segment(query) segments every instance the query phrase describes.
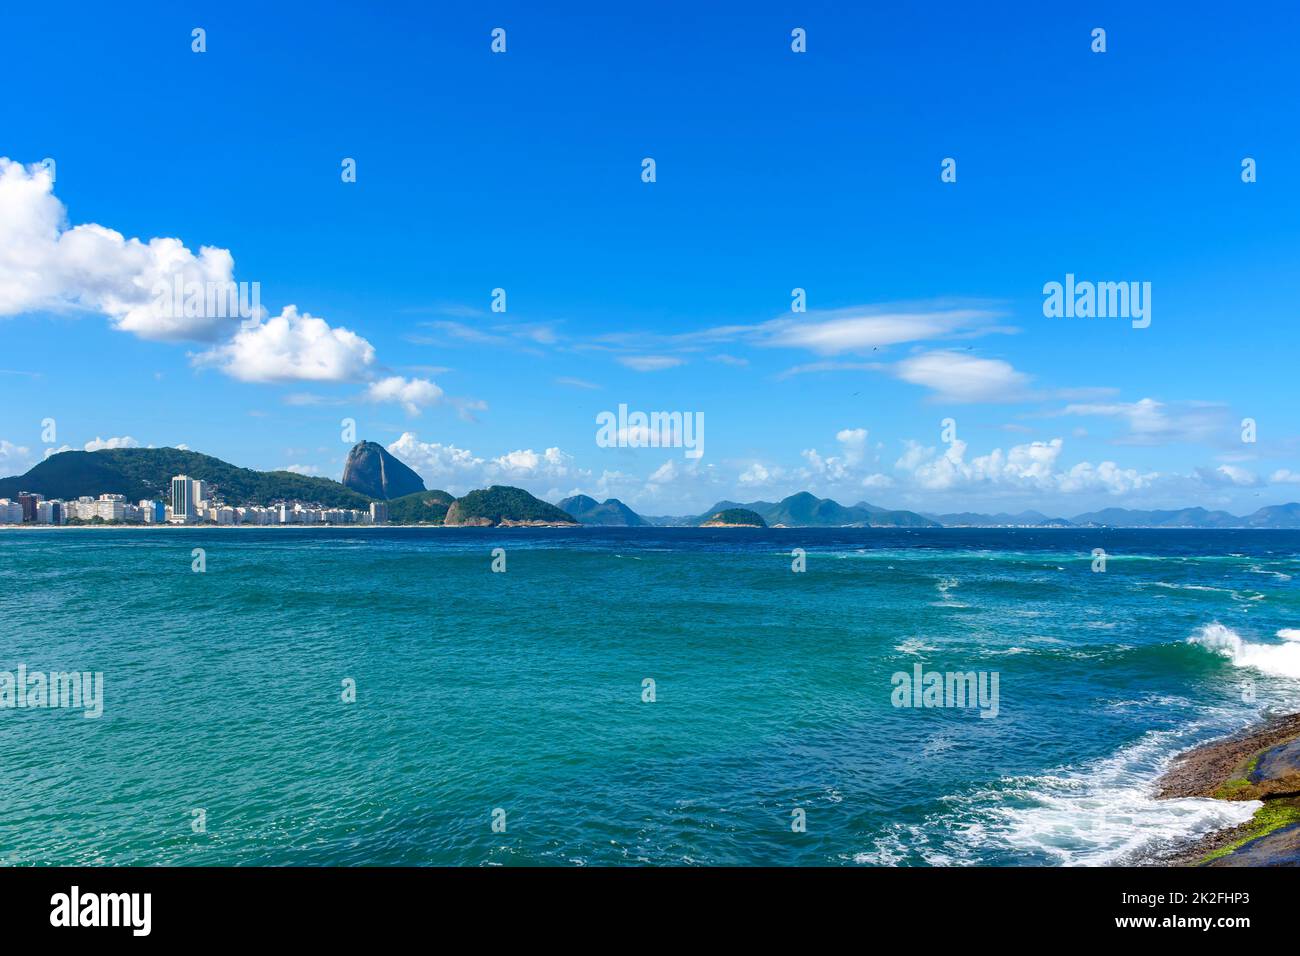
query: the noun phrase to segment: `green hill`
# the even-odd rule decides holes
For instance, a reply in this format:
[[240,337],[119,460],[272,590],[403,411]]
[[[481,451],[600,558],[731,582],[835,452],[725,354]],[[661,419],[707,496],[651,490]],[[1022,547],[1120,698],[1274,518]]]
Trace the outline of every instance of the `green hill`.
[[770,525],[781,524],[790,527],[819,527],[852,525],[863,521],[869,516],[858,509],[845,507],[830,499],[820,499],[808,492],[802,492],[788,497],[764,512],[764,518]]
[[913,511],[897,509],[883,509],[862,501],[850,507],[852,511],[863,514],[864,518],[859,524],[868,527],[887,527],[938,528],[941,524]]
[[864,502],[851,506],[843,506],[831,499],[819,498],[808,492],[802,492],[790,496],[777,503],[758,501],[745,504],[721,500],[692,523],[702,524],[718,513],[733,509],[745,509],[759,514],[769,526],[804,527],[940,527],[939,523],[910,511],[882,509]]
[[618,499],[611,498],[601,503],[586,495],[576,495],[561,500],[558,504],[559,508],[572,516],[580,523],[584,525],[613,526],[644,526],[649,523]]
[[388,514],[389,522],[395,524],[443,524],[450,506],[456,500],[449,493],[439,490],[417,492],[388,501]]
[[0,497],[11,497],[22,491],[32,491],[50,498],[73,499],[83,495],[122,494],[129,500],[169,498],[171,477],[181,474],[210,483],[227,505],[267,505],[278,500],[299,500],[331,507],[366,509],[370,499],[333,480],[281,471],[262,472],[238,467],[211,456],[174,448],[126,448],[92,452],[71,451],[54,454],[21,476],[0,479]]
[[714,514],[709,517],[702,523],[701,527],[726,527],[753,526],[764,528],[768,525],[759,514],[752,510],[741,508],[728,508]]
[[499,526],[529,524],[577,525],[574,518],[555,506],[538,499],[523,489],[494,485],[489,488],[472,491],[452,503],[443,522],[448,525]]

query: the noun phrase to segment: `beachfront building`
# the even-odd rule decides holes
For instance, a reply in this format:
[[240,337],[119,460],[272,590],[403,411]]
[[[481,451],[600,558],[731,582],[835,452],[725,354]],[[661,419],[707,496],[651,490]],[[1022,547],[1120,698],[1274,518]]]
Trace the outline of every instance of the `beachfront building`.
[[37,505],[45,498],[41,494],[23,491],[19,493],[17,500],[22,509],[23,514],[22,521],[28,523],[34,523],[37,519]]
[[386,502],[372,501],[369,510],[370,524],[380,524],[387,523],[388,519],[388,511]]
[[95,504],[93,517],[98,517],[105,521],[123,521],[127,520],[125,496],[120,494],[101,494]]
[[257,506],[235,508],[235,523],[261,526],[279,523],[279,513],[274,509]]
[[[216,500],[201,508],[194,494],[195,485],[203,485],[182,475],[173,477],[171,500],[142,499],[138,504],[127,502],[124,495],[107,492],[96,497],[82,496],[73,501],[47,500],[38,496],[31,519],[26,518],[23,504],[19,500],[0,499],[0,524],[36,523],[50,525],[109,522],[125,524],[192,524],[210,522],[222,526],[251,525],[255,526],[290,525],[320,526],[370,523],[374,513],[354,509],[322,507],[318,504],[288,501],[268,507],[256,505],[235,507]],[[380,503],[381,521],[386,520],[386,506]],[[215,490],[209,485],[206,490],[211,493]]]
[[171,483],[171,500],[170,513],[167,519],[170,523],[187,524],[198,520],[194,490],[195,482],[186,475],[173,476]]

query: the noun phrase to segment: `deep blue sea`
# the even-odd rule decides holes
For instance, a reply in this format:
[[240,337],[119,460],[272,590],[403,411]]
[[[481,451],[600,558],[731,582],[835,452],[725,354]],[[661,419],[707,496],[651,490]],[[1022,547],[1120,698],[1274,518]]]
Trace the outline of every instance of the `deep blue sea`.
[[[1253,722],[1267,709],[1300,710],[1300,533],[1272,531],[516,529],[99,529],[0,531],[0,672],[101,671],[104,713],[95,720],[74,709],[0,708],[0,862],[12,864],[775,864],[788,865],[1103,864],[1138,860],[1191,834],[1245,820],[1254,805],[1151,798],[1151,783],[1175,752]],[[982,718],[980,707],[898,707],[893,674],[924,672],[998,675],[997,716]],[[505,548],[506,571],[492,572],[492,549]],[[806,571],[792,572],[792,549],[806,550]],[[1106,551],[1105,571],[1093,572],[1093,549]],[[203,548],[206,571],[194,572],[194,548]]]

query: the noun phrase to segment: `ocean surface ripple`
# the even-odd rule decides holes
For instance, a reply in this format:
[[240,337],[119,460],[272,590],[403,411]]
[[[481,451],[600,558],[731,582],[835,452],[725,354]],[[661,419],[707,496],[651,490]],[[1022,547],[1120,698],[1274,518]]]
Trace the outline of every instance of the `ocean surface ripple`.
[[[1009,530],[399,529],[108,529],[0,531],[0,672],[102,671],[105,711],[94,720],[73,709],[0,709],[0,747],[7,779],[0,805],[0,864],[872,865],[1091,864],[1130,862],[1190,835],[1243,820],[1250,805],[1151,799],[1151,783],[1175,753],[1279,710],[1300,710],[1300,533],[1271,531]],[[976,708],[894,707],[892,675],[925,671],[998,673],[998,716],[985,720]],[[507,573],[491,573],[492,548],[507,549]],[[791,572],[792,548],[807,550],[807,572]],[[192,549],[206,549],[206,573],[191,571]],[[1105,573],[1091,572],[1093,548],[1108,553]],[[355,680],[356,703],[342,700],[344,680]],[[796,808],[806,815],[806,833],[791,829]],[[655,681],[655,701],[642,701],[644,679]],[[492,829],[495,809],[505,811],[505,832]]]

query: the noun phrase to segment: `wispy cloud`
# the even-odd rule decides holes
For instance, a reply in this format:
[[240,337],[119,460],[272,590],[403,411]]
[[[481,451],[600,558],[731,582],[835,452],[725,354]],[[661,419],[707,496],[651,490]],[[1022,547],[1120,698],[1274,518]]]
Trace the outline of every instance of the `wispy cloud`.
[[963,352],[936,350],[909,357],[891,367],[892,373],[902,380],[931,389],[936,400],[959,403],[1020,401],[1026,398],[1030,377],[1003,360],[982,358]]
[[1222,439],[1231,434],[1232,423],[1227,405],[1207,402],[1188,402],[1166,403],[1150,398],[1128,403],[1071,403],[1055,414],[1063,416],[1095,417],[1117,419],[1127,424],[1127,433],[1115,439],[1116,444],[1143,445],[1162,445],[1176,443],[1198,443]]
[[721,353],[710,357],[709,361],[732,366],[739,367],[748,366],[750,363],[748,359],[743,358],[724,353]]
[[825,372],[856,371],[878,371],[887,367],[883,363],[871,362],[823,361],[798,365],[785,370],[776,376],[779,381],[797,375]]
[[984,309],[920,309],[908,311],[894,311],[886,308],[859,307],[822,312],[811,312],[800,318],[782,318],[765,323],[753,331],[756,345],[768,347],[802,348],[824,355],[871,351],[888,346],[990,332],[979,327],[990,322],[998,313]]
[[659,371],[684,365],[684,359],[675,356],[655,355],[639,355],[637,356],[621,356],[616,360],[627,367],[639,372],[646,372]]

